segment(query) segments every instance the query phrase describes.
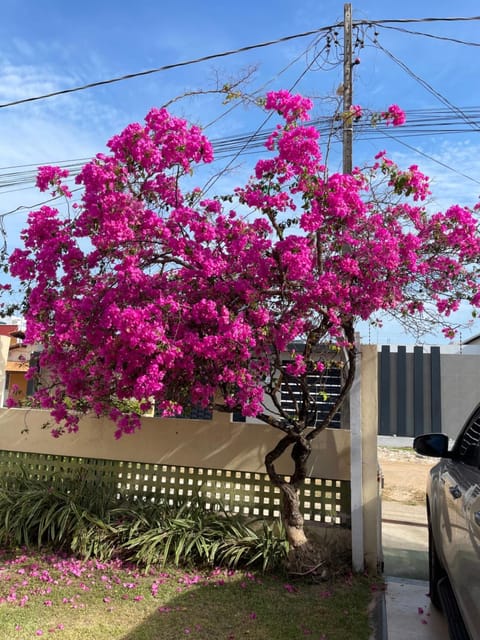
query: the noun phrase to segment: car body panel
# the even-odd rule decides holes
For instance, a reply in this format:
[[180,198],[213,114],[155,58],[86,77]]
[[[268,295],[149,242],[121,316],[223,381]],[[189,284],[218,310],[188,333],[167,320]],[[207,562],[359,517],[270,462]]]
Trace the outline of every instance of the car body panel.
[[427,504],[429,524],[436,552],[442,568],[446,573],[453,591],[465,625],[472,640],[480,640],[480,404],[471,415],[460,432],[451,451],[447,451],[446,445],[447,437],[440,434],[429,434],[415,438],[414,447],[419,454],[441,457],[440,461],[430,470],[427,485]]

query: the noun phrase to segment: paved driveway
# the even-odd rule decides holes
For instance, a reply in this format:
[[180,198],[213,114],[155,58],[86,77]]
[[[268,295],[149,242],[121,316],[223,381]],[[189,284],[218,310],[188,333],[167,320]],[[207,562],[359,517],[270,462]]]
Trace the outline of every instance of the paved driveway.
[[384,559],[384,572],[387,584],[385,596],[388,640],[449,640],[447,621],[430,604],[428,593],[428,534],[425,510],[424,506],[411,506],[400,503],[382,502],[382,540]]

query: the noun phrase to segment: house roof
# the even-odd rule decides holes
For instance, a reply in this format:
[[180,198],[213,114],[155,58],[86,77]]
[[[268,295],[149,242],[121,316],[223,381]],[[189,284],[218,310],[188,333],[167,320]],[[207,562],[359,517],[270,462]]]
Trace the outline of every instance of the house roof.
[[13,361],[7,361],[5,368],[6,373],[7,372],[21,372],[25,373],[27,372],[29,368],[29,364],[25,362]]
[[[11,336],[13,332],[17,332],[18,330],[18,325],[2,324],[0,324],[0,335]],[[12,336],[15,337],[21,337],[19,336]]]

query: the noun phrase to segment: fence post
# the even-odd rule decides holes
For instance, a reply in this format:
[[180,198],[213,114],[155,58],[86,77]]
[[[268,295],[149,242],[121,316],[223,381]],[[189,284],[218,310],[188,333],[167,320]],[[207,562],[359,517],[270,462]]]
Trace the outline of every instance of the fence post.
[[362,431],[361,417],[362,409],[362,397],[361,390],[362,366],[361,349],[356,357],[357,357],[355,378],[350,393],[350,428],[351,446],[350,450],[351,470],[350,478],[351,486],[351,523],[352,545],[352,566],[354,571],[359,572],[364,570],[364,534],[363,511],[363,496]]
[[375,345],[362,345],[359,351],[355,380],[350,393],[351,419],[350,425],[351,439],[351,512],[352,534],[352,568],[359,573],[366,567],[369,571],[377,572],[381,563],[381,519],[377,451],[378,407],[378,364],[377,349]]
[[382,559],[381,522],[381,504],[377,441],[378,429],[378,358],[376,345],[362,345],[361,352],[362,373],[360,382],[361,392],[361,433],[362,455],[362,484],[364,543],[364,556],[366,567],[369,572],[374,573],[380,570]]

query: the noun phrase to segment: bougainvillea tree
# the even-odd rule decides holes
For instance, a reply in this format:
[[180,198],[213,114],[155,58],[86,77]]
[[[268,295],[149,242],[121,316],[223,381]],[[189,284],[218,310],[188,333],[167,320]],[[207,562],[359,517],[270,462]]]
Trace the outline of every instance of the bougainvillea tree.
[[[11,272],[28,286],[27,341],[42,343],[41,367],[48,372],[48,383],[38,390],[36,399],[56,419],[53,435],[77,430],[79,414],[87,411],[110,417],[117,424],[117,437],[134,432],[140,425],[138,412],[132,410],[132,399],[145,411],[154,403],[158,411],[169,417],[192,405],[208,406],[259,418],[279,431],[279,443],[266,457],[266,470],[283,495],[283,517],[293,550],[308,547],[297,498],[314,438],[328,425],[347,395],[355,370],[355,323],[382,311],[410,317],[435,309],[439,318],[447,316],[464,300],[478,306],[477,273],[480,239],[475,212],[456,205],[443,212],[428,215],[424,202],[429,190],[428,180],[414,165],[403,171],[381,152],[370,168],[347,175],[328,172],[322,161],[317,130],[308,124],[310,100],[281,90],[267,95],[264,108],[278,113],[280,122],[266,143],[265,158],[257,162],[250,180],[231,194],[206,198],[199,188],[184,190],[182,179],[191,175],[196,164],[212,161],[212,147],[200,129],[160,109],[151,109],[143,124],[132,124],[108,143],[109,152],[89,161],[75,180],[84,188],[81,201],[70,206],[68,216],[47,205],[30,213],[21,248],[11,256]],[[316,415],[318,398],[309,381],[333,366],[341,367],[343,386],[322,421]],[[39,170],[38,187],[71,198],[64,169],[44,167]],[[275,471],[276,459],[290,448],[294,469],[288,482]],[[393,125],[403,123],[403,112],[394,105],[379,116]],[[291,401],[287,410],[280,397],[281,387]],[[362,118],[360,107],[343,117]]]

